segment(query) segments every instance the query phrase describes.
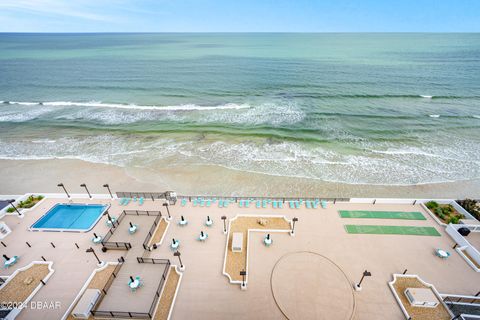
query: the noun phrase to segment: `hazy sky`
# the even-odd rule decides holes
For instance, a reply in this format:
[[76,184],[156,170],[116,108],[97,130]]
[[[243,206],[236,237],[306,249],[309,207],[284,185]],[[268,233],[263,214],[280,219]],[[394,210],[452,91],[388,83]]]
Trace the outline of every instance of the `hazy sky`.
[[0,31],[7,32],[203,32],[239,32],[243,31],[272,32],[369,32],[422,32],[480,32],[480,0],[329,0],[325,1],[299,0],[115,0],[0,0]]

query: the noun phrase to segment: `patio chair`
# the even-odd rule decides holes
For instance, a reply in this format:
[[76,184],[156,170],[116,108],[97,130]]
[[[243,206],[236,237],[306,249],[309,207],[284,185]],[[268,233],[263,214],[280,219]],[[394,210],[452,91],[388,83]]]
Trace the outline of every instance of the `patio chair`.
[[184,217],[182,214],[181,219],[178,223],[179,226],[183,226],[182,227],[187,225],[188,223],[188,222]]
[[204,231],[201,231],[199,237],[197,239],[198,241],[205,242],[208,238],[208,234],[203,232]]
[[271,245],[272,243],[273,242],[271,237],[270,234],[267,234],[264,239],[264,241],[263,241],[265,246],[267,246],[267,247]]
[[451,256],[450,252],[446,251],[442,249],[436,249],[435,251],[435,255],[440,258],[445,259],[446,259]]
[[4,268],[7,269],[12,266],[16,264],[18,262],[19,258],[18,256],[14,256],[11,258],[7,257],[4,253],[3,257],[5,261],[4,262]]
[[133,234],[137,232],[138,228],[138,225],[134,224],[133,225],[130,221],[130,225],[128,230],[129,234]]
[[101,242],[103,238],[101,236],[97,236],[95,232],[94,234],[94,238],[93,236],[92,241],[94,244],[98,244],[101,243]]
[[172,239],[172,242],[170,246],[173,251],[174,249],[174,251],[178,249],[180,244],[179,240]]
[[111,219],[107,219],[106,223],[107,227],[112,227],[113,225],[116,221],[117,220],[116,217],[111,217]]
[[205,223],[205,226],[210,227],[213,225],[213,220],[210,219],[210,216],[207,216],[207,219]]

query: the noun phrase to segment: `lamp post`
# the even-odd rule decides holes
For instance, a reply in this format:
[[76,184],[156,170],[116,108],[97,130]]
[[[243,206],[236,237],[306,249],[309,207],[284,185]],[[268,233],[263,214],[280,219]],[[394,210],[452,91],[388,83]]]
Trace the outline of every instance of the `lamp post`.
[[246,284],[245,279],[247,274],[245,270],[241,270],[243,271],[240,271],[240,275],[242,276],[242,281],[241,288],[242,290],[246,290]]
[[111,191],[109,187],[109,184],[104,184],[103,187],[107,188],[112,199],[114,198]]
[[180,266],[179,270],[182,271],[186,270],[185,269],[185,266],[183,264],[181,259],[181,255],[179,251],[176,251],[172,254],[177,257],[178,257],[180,265]]
[[295,223],[298,222],[298,218],[296,217],[295,216],[292,220],[293,224],[292,225],[292,229],[290,233],[291,236],[294,236],[295,234]]
[[80,186],[80,187],[84,187],[85,188],[88,195],[91,200],[92,197],[85,183],[82,183]]
[[65,187],[63,183],[60,183],[56,186],[61,187],[62,187],[68,198],[70,198],[70,196]]
[[8,200],[8,201],[10,204],[18,214],[21,218],[22,216],[22,214],[16,207],[13,203],[16,201],[14,200]]
[[89,252],[93,253],[98,262],[98,266],[103,266],[103,263],[99,258],[92,247],[91,247],[87,249],[86,250],[87,254]]
[[359,283],[357,284],[355,284],[355,291],[361,291],[362,287],[361,289],[361,284],[365,277],[370,277],[372,275],[370,271],[365,270],[363,273],[362,277]]
[[224,234],[227,234],[226,223],[227,216],[226,218],[226,216],[222,216],[221,218],[223,221],[224,227],[224,231],[223,229]]
[[168,216],[168,220],[171,220],[171,216],[169,211],[169,207],[168,203],[163,203],[163,206],[166,207],[167,212]]

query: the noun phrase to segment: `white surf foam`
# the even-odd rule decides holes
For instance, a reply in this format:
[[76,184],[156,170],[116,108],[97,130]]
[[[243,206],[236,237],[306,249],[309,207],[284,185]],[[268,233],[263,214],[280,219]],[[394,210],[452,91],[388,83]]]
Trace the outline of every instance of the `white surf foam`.
[[430,115],[429,116],[429,117],[434,118],[438,118],[441,116],[437,114],[432,114]]
[[35,102],[10,101],[9,104],[13,105],[32,106],[39,105],[57,107],[67,107],[78,106],[100,108],[107,108],[130,109],[144,110],[167,111],[194,111],[217,110],[240,109],[246,109],[251,107],[247,104],[240,104],[230,103],[212,106],[202,106],[194,104],[190,104],[167,106],[145,105],[128,104],[106,103],[99,101],[78,102],[68,101]]
[[432,99],[434,97],[430,95],[420,95],[420,97],[428,99]]

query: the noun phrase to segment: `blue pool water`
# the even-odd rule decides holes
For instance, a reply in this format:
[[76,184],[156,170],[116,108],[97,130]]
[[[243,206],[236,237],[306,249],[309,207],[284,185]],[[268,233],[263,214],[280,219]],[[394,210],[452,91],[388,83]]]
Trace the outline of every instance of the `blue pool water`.
[[90,204],[58,204],[53,207],[44,215],[32,225],[31,230],[41,229],[45,229],[73,231],[89,231],[97,222],[103,213],[108,207],[104,205]]

